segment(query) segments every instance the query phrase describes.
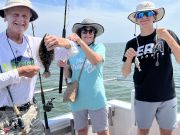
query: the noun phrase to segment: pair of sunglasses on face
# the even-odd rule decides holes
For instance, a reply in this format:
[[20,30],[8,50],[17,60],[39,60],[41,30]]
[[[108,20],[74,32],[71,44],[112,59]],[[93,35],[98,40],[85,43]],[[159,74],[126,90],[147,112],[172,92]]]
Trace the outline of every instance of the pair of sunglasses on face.
[[150,10],[148,11],[141,11],[136,13],[135,18],[138,19],[142,19],[145,15],[147,17],[151,17],[155,15],[156,15],[154,11]]
[[95,29],[91,29],[90,27],[90,29],[84,28],[80,30],[82,31],[81,32],[84,34],[90,33],[89,34],[91,35],[96,33],[96,30]]

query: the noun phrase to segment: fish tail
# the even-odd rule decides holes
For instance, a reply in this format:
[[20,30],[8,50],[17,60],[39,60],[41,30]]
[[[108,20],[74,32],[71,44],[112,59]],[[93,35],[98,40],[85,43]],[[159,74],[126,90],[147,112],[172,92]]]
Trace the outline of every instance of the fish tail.
[[46,78],[50,77],[51,73],[50,71],[44,71],[43,75],[41,75],[45,78]]

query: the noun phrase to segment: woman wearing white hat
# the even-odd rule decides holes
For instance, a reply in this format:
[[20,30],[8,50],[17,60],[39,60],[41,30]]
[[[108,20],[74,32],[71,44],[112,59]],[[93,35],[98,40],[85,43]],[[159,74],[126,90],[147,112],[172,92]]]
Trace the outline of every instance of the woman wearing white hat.
[[[0,51],[1,49],[0,58],[0,135],[11,134],[21,134],[36,135],[40,135],[44,134],[44,127],[39,117],[39,110],[36,103],[33,100],[34,93],[37,76],[38,71],[40,70],[38,59],[36,54],[40,44],[41,38],[38,38],[26,35],[24,33],[27,29],[29,25],[29,22],[36,20],[38,18],[38,14],[36,12],[32,7],[31,1],[27,0],[7,0],[5,6],[0,9],[0,16],[4,18],[7,23],[7,29],[3,32],[0,33]],[[68,40],[64,39],[60,39],[58,43],[51,39],[51,35],[46,38],[46,44],[53,46],[72,48]],[[64,49],[69,55],[74,52],[69,49]],[[17,107],[16,111],[13,109],[16,105]],[[54,45],[56,43],[59,45]]]
[[78,131],[78,135],[88,135],[88,114],[91,120],[93,132],[95,132],[99,135],[109,135],[108,124],[108,113],[106,107],[106,98],[104,86],[103,81],[103,67],[105,60],[105,46],[101,43],[95,43],[95,38],[101,35],[104,31],[103,26],[97,23],[90,19],[85,19],[80,23],[74,23],[72,30],[74,33],[70,35],[69,39],[76,42],[79,46],[79,54],[69,59],[70,64],[72,69],[72,80],[76,80],[78,78],[79,72],[82,66],[83,61],[87,58],[82,72],[81,77],[79,84],[78,95],[77,100],[71,104],[71,108],[73,113],[75,125],[75,129]]
[[[73,114],[74,120],[74,128],[78,131],[78,135],[88,135],[88,119],[90,116],[93,131],[99,135],[109,135],[108,122],[108,112],[106,107],[107,105],[107,101],[105,93],[105,90],[103,82],[103,67],[105,60],[105,46],[101,43],[95,43],[95,38],[100,35],[104,33],[104,28],[101,24],[97,23],[90,19],[86,18],[80,23],[76,23],[73,25],[72,32],[75,32],[69,36],[69,40],[76,42],[78,46],[79,53],[73,57],[68,60],[72,70],[72,74],[71,81],[78,80],[79,74],[84,62],[84,65],[81,76],[79,82],[79,87],[77,97],[75,101],[71,103],[71,109]],[[50,50],[55,48],[50,45],[52,44],[47,44],[48,49]],[[50,36],[55,41],[61,38],[54,36]],[[66,66],[66,63],[63,61],[61,61],[60,66]],[[66,77],[69,75],[65,75]]]
[[165,13],[164,8],[155,8],[152,2],[145,1],[137,5],[136,11],[132,13],[127,18],[140,27],[140,34],[131,40],[127,42],[125,52],[123,58],[124,64],[122,68],[122,72],[125,77],[129,75],[131,71],[131,67],[132,63],[135,63],[134,76],[133,75],[135,90],[135,99],[134,103],[135,113],[135,118],[138,129],[137,131],[137,135],[148,135],[151,126],[154,118],[156,118],[160,128],[161,135],[172,135],[177,123],[176,118],[177,104],[175,90],[175,86],[173,76],[173,69],[171,59],[171,52],[175,57],[177,62],[180,63],[180,41],[176,35],[171,31],[164,28],[154,28],[152,23],[155,23],[162,19]]

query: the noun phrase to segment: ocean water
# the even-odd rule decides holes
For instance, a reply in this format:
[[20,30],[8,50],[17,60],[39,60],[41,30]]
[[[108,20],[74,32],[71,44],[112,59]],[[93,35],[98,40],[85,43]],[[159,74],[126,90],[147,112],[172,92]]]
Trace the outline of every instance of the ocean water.
[[[133,88],[132,76],[134,67],[132,67],[132,71],[129,77],[125,79],[123,78],[121,74],[122,58],[124,52],[125,44],[126,43],[114,43],[112,44],[105,44],[106,50],[106,60],[104,68],[104,82],[106,91],[107,99],[109,100],[116,99],[125,101],[130,102],[131,100],[131,92]],[[70,109],[67,103],[63,103],[62,100],[62,92],[60,95],[57,89],[56,91],[46,92],[45,91],[45,96],[46,102],[50,100],[52,98],[56,98],[53,102],[54,107],[51,111],[47,113],[48,117],[51,117],[59,115],[70,111]],[[55,88],[59,86],[59,68],[58,68],[56,63],[53,63],[50,69],[52,74],[50,78],[46,79],[42,78],[43,90],[48,89]],[[180,65],[178,65],[175,61],[174,57],[172,57],[174,68],[174,75],[176,86],[179,86],[176,89],[178,101],[178,110],[180,113]],[[40,94],[36,94],[36,97],[40,106],[41,106],[41,111],[43,114],[41,99]],[[36,89],[40,91],[39,81],[40,80],[37,81]],[[118,80],[115,78],[119,78]],[[42,69],[41,74],[43,71]]]

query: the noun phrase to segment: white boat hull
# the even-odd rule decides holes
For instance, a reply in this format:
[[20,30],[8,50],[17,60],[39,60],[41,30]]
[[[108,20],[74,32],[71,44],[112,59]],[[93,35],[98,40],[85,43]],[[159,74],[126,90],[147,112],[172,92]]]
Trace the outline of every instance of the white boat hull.
[[[108,102],[109,106],[109,124],[110,134],[113,135],[135,135],[136,133],[136,128],[134,123],[134,119],[133,106],[131,108],[131,104],[123,101],[117,100],[112,100]],[[52,135],[72,135],[74,134],[73,125],[73,118],[71,113],[69,113],[49,119],[49,124],[51,131]],[[149,135],[160,135],[159,132],[158,126],[156,122],[156,120],[154,120],[151,130]],[[178,114],[178,126],[176,130],[175,128],[175,135],[180,135],[180,114]],[[94,135],[90,129],[89,133],[90,131],[89,135]]]

